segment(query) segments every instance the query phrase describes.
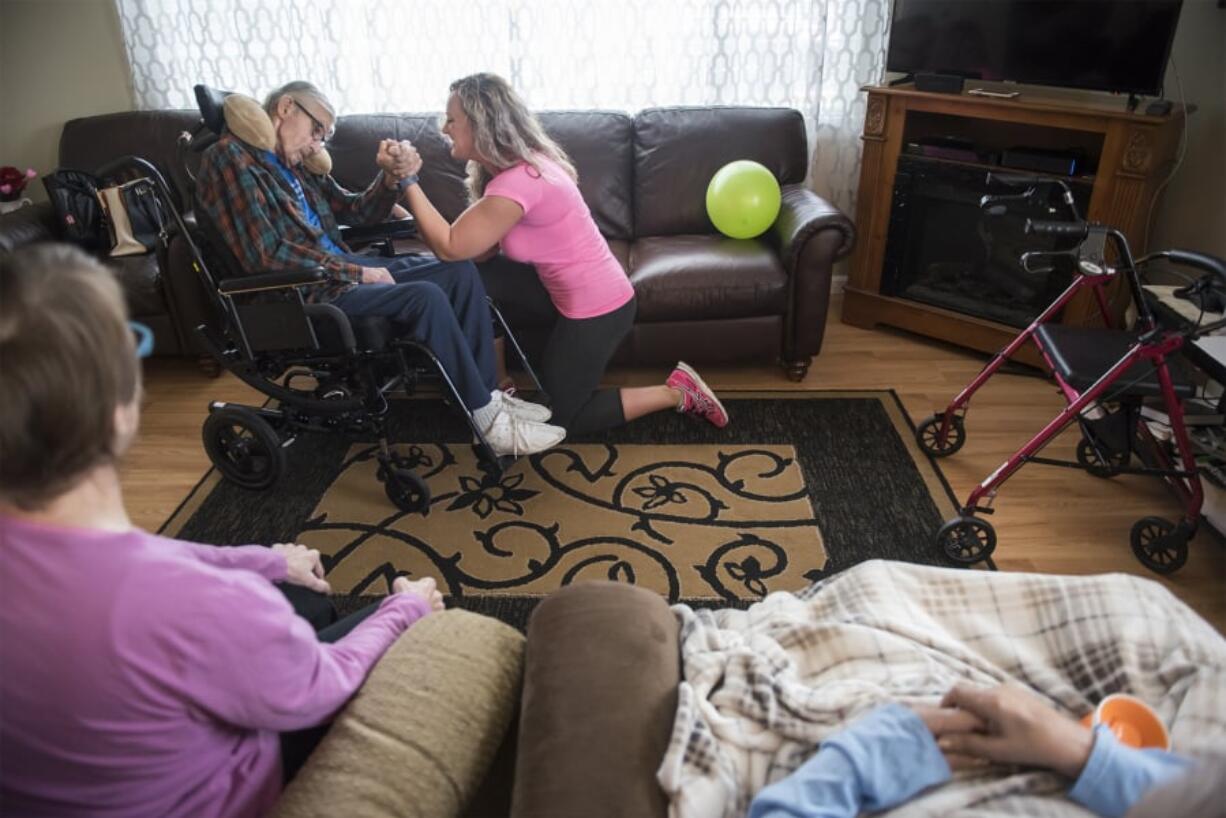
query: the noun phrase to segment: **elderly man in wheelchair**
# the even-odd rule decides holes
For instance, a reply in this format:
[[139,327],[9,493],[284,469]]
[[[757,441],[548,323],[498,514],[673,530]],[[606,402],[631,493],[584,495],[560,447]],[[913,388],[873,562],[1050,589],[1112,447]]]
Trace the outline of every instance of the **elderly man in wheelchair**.
[[[370,421],[371,408],[382,439],[383,392],[413,376],[413,354],[433,360],[451,397],[463,407],[479,449],[494,459],[543,451],[560,443],[566,431],[546,423],[550,415],[547,407],[517,399],[497,389],[490,307],[476,267],[470,262],[443,262],[422,253],[396,257],[354,254],[343,241],[338,222],[370,226],[391,216],[403,188],[414,181],[422,160],[408,143],[382,140],[375,159],[380,171],[365,192],[346,191],[330,174],[331,164],[323,145],[335,124],[335,110],[325,96],[309,82],[288,82],[267,96],[262,113],[252,100],[196,87],[204,120],[191,147],[204,150],[196,177],[196,211],[203,228],[202,243],[226,258],[227,279],[203,271],[217,288],[219,303],[244,347],[245,369],[228,364],[221,343],[210,344],[228,368],[287,407],[301,427],[303,412],[337,417],[360,402],[368,417],[357,412],[357,428]],[[206,423],[205,444],[225,475],[242,483],[245,471],[253,471],[250,487],[267,485],[268,464],[247,457],[242,468],[233,468],[246,451],[224,427],[236,419],[232,409],[211,437]],[[406,509],[425,507],[424,486],[382,440],[381,475],[393,500]],[[237,418],[246,438],[268,438],[268,428],[254,422],[249,411]],[[288,388],[290,379],[308,374],[321,384],[306,398],[302,390]],[[264,377],[288,366],[285,387],[251,378],[252,364]],[[264,458],[282,458],[276,439],[261,447]],[[275,409],[258,413],[274,424],[287,418]],[[385,383],[389,357],[399,375]],[[215,131],[204,145],[198,137],[203,130]],[[329,367],[338,352],[351,354]],[[357,374],[381,381],[363,383]],[[302,350],[296,358],[286,349]]]

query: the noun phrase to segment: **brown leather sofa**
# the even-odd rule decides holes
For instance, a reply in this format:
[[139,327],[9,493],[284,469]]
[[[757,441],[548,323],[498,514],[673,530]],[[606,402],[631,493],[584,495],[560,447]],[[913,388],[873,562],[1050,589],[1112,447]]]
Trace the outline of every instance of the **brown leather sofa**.
[[[849,218],[803,185],[809,155],[802,116],[794,110],[775,108],[697,107],[648,109],[635,115],[600,111],[544,112],[542,123],[577,163],[584,199],[639,296],[635,329],[619,353],[618,362],[669,365],[680,357],[696,364],[781,361],[790,377],[800,379],[823,342],[833,263],[850,252],[855,234]],[[444,215],[454,219],[466,205],[462,164],[451,159],[434,114],[368,114],[341,117],[330,146],[336,178],[350,189],[364,187],[373,177],[377,140],[388,137],[413,140],[423,155],[422,186]],[[73,120],[64,125],[60,146],[60,166],[91,169],[126,153],[140,155],[159,166],[179,193],[188,189],[175,137],[199,119],[191,110],[119,113]],[[154,322],[161,354],[198,353],[191,329],[213,317],[182,242],[175,242],[160,276],[147,274],[125,284],[136,317]],[[754,159],[772,170],[783,186],[783,207],[774,227],[757,240],[737,241],[718,235],[705,214],[705,189],[714,171],[734,159]],[[519,277],[533,274],[530,268],[498,258],[482,266],[488,288],[530,350],[543,340],[549,318],[520,298]],[[6,243],[7,222],[0,222],[0,247]]]

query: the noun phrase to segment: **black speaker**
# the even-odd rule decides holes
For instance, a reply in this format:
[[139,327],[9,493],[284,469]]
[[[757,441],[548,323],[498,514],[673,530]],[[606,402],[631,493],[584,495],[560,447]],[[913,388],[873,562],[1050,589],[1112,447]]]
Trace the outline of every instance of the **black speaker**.
[[956,94],[962,93],[964,85],[964,78],[957,75],[930,73],[916,73],[914,77],[915,88],[920,91],[939,93]]

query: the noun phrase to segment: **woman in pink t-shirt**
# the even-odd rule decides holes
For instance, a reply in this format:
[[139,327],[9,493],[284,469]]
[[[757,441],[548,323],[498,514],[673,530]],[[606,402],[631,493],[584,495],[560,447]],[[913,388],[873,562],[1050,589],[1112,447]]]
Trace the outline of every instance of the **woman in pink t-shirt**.
[[471,205],[450,225],[435,209],[412,176],[406,186],[407,201],[427,245],[442,261],[479,258],[499,248],[512,260],[531,263],[557,317],[537,371],[552,403],[553,421],[573,434],[608,428],[666,408],[691,413],[723,428],[729,420],[723,406],[694,370],[680,361],[663,385],[603,390],[598,386],[612,356],[633,325],[636,307],[634,290],[597,227],[578,189],[576,172],[568,157],[545,133],[535,117],[502,77],[482,72],[452,83],[443,130],[452,142],[451,156],[468,162]]

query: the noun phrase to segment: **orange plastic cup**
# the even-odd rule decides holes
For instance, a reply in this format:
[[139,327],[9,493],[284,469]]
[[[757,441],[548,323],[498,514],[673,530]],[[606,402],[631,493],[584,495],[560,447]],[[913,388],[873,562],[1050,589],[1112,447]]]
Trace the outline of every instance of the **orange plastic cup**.
[[1136,748],[1154,747],[1165,750],[1170,748],[1169,734],[1158,715],[1143,700],[1127,694],[1112,694],[1103,699],[1092,713],[1086,715],[1080,722],[1087,727],[1105,723],[1121,743]]

